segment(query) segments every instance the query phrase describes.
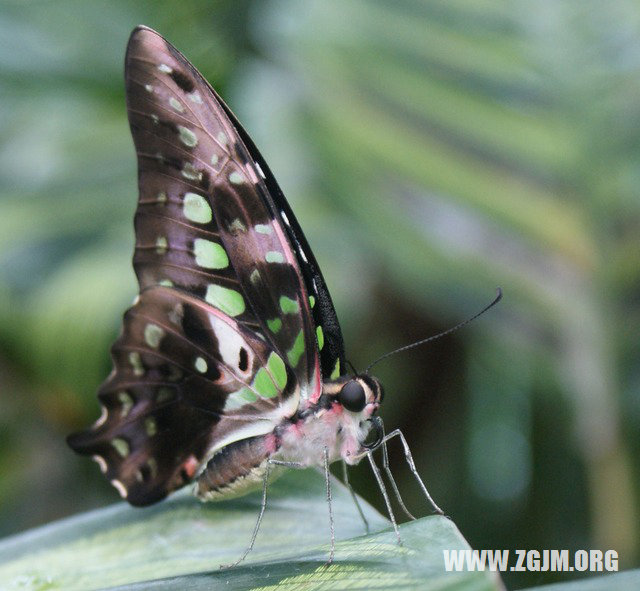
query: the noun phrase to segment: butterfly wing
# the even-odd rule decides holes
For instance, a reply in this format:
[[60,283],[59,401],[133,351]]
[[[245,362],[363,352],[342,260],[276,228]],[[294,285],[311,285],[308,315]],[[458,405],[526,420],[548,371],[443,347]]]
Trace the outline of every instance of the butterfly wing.
[[69,438],[70,445],[81,453],[94,455],[113,484],[133,505],[154,502],[193,478],[213,451],[240,439],[271,431],[283,418],[293,416],[301,398],[318,399],[327,365],[319,359],[324,337],[317,329],[312,310],[316,297],[326,309],[328,294],[321,278],[299,227],[261,157],[233,116],[204,79],[179,52],[155,32],[141,26],[132,33],[126,54],[127,111],[138,158],[139,200],[135,219],[136,241],[134,264],[140,287],[139,301],[125,314],[123,332],[111,351],[115,368],[99,392],[104,416],[92,428]]
[[141,289],[164,282],[195,295],[233,317],[243,326],[262,333],[275,350],[288,359],[302,385],[313,384],[317,361],[314,329],[305,285],[291,245],[285,234],[258,168],[211,87],[178,51],[156,33],[139,27],[130,38],[126,60],[126,81],[129,118],[138,157],[140,198],[135,221],[137,238],[134,265]]
[[[320,354],[320,364],[322,377],[324,381],[344,375],[345,362],[344,343],[340,326],[330,294],[316,259],[296,218],[269,167],[250,137],[224,102],[218,97],[220,105],[235,128],[262,174],[267,188],[267,193],[275,206],[276,217],[283,221],[283,229],[287,234],[292,245],[308,292],[314,320]],[[312,398],[311,402],[316,402],[316,398]]]
[[295,378],[278,354],[271,350],[266,342],[219,310],[183,292],[159,286],[143,290],[134,306],[125,313],[122,333],[112,347],[113,371],[100,389],[98,394],[103,410],[102,416],[92,428],[68,438],[71,446],[79,452],[94,455],[106,476],[125,498],[135,506],[155,502],[190,481],[212,450],[239,439],[268,433],[286,416],[294,413],[298,400],[289,393],[296,388]]

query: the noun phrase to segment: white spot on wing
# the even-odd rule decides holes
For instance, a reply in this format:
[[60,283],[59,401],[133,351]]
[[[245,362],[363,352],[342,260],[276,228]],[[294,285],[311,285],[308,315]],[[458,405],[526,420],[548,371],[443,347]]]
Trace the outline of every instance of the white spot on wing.
[[126,498],[128,493],[126,488],[122,482],[118,480],[115,479],[110,482],[112,486],[114,486],[120,495],[123,499]]
[[164,73],[170,73],[174,70],[171,67],[163,63],[159,65],[158,66],[158,70]]
[[260,165],[256,160],[254,163],[254,164],[260,175],[263,179],[266,179],[266,177]]
[[175,111],[183,113],[185,110],[181,102],[174,97],[170,97],[169,102],[170,105]]
[[218,347],[221,358],[225,365],[240,373],[238,368],[239,360],[239,350],[244,347],[248,354],[248,368],[251,368],[253,363],[253,354],[245,341],[239,333],[230,325],[222,320],[214,314],[209,314],[209,321],[218,341]]
[[103,425],[107,419],[108,415],[108,410],[103,405],[101,408],[101,413],[100,417],[96,420],[92,426],[92,429],[96,429]]
[[197,104],[201,104],[203,103],[202,98],[198,91],[197,90],[193,92],[187,95],[187,96],[193,103]]
[[97,455],[93,455],[92,458],[98,465],[100,469],[100,470],[103,474],[106,473],[107,469],[107,464],[105,460],[102,456]]
[[241,173],[237,171],[234,171],[230,173],[229,177],[229,181],[233,184],[239,185],[240,184],[244,183],[244,177]]
[[208,366],[208,365],[205,359],[199,356],[195,359],[194,365],[195,369],[199,372],[203,374],[207,372]]

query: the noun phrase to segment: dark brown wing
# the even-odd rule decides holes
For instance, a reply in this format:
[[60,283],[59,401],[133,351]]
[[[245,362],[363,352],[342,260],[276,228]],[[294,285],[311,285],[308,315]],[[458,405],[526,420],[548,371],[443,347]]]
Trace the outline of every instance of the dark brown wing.
[[126,58],[126,81],[129,118],[138,157],[140,199],[135,221],[137,238],[134,264],[141,288],[163,283],[183,289],[232,316],[242,325],[263,335],[293,369],[305,395],[309,384],[319,389],[317,344],[307,291],[291,244],[283,230],[281,220],[274,221],[276,212],[261,173],[214,91],[183,55],[154,31],[140,27],[131,35]]
[[109,480],[130,503],[137,505],[153,503],[191,480],[213,451],[240,439],[271,432],[283,419],[295,412],[297,401],[295,377],[278,354],[270,349],[266,342],[225,314],[193,297],[165,286],[146,289],[124,316],[123,332],[112,348],[114,370],[98,392],[104,413],[93,427],[67,439],[74,450],[94,457]]

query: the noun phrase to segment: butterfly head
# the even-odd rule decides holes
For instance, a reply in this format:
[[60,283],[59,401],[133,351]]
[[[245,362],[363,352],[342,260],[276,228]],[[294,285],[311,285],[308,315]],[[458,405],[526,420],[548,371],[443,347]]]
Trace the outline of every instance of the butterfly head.
[[323,391],[323,402],[319,403],[319,408],[331,408],[333,416],[339,423],[340,431],[344,440],[349,442],[345,445],[345,453],[343,457],[348,463],[352,463],[352,459],[360,455],[365,447],[365,441],[372,427],[375,429],[376,416],[384,396],[384,391],[381,383],[375,378],[366,373],[342,377],[337,380],[325,383]]
[[374,414],[378,409],[384,397],[384,391],[381,383],[377,379],[365,374],[348,377],[347,381],[342,382],[335,396],[335,400],[347,411],[355,414],[364,413],[368,418]]

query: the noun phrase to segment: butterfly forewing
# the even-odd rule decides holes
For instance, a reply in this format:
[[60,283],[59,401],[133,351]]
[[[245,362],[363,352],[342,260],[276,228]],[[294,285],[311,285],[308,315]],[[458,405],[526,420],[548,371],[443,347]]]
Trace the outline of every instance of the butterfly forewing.
[[273,221],[277,213],[260,172],[213,90],[180,53],[154,32],[140,27],[132,36],[127,52],[126,67],[127,102],[132,133],[138,156],[140,197],[135,223],[137,236],[134,263],[141,289],[151,285],[168,285],[185,290],[236,319],[242,325],[261,333],[293,369],[307,396],[306,385],[314,383],[318,390],[316,333],[312,321],[307,291],[291,245],[279,221]]

